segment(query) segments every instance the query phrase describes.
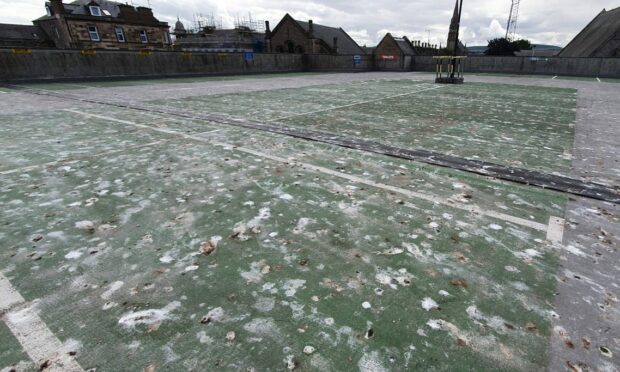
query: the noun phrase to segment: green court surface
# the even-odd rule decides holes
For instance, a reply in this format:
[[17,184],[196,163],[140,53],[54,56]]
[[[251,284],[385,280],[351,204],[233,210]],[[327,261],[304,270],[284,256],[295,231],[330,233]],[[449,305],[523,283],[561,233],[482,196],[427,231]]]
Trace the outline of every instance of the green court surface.
[[136,86],[143,86],[167,84],[190,84],[206,82],[231,81],[259,79],[270,79],[276,77],[296,77],[310,75],[318,75],[313,73],[278,73],[276,74],[248,75],[234,76],[196,77],[179,77],[163,79],[142,79],[120,80],[103,80],[99,81],[79,82],[71,83],[73,82],[40,83],[24,84],[23,87],[51,90],[68,90],[92,88],[127,87]]
[[[71,352],[84,370],[110,371],[161,370],[327,371],[436,370],[541,370],[546,368],[559,254],[548,239],[551,218],[564,216],[566,195],[448,169],[253,130],[154,113],[76,102],[74,109],[55,109],[53,103],[37,112],[0,116],[0,183],[0,270],[50,330]],[[574,134],[576,96],[574,90],[485,84],[438,88],[428,82],[407,80],[371,81],[155,101],[150,105],[320,130],[410,148],[423,148],[450,154],[550,172],[567,171]],[[27,360],[14,336],[0,323],[0,369]]]
[[312,129],[371,140],[381,139],[382,143],[409,149],[424,149],[471,159],[484,160],[499,164],[551,172],[566,172],[570,164],[576,108],[576,90],[472,83],[462,86],[438,86],[425,82],[396,80],[362,82],[333,86],[324,86],[240,94],[199,97],[153,102],[154,107],[170,106],[188,111],[203,112],[268,122],[281,123],[286,126]]

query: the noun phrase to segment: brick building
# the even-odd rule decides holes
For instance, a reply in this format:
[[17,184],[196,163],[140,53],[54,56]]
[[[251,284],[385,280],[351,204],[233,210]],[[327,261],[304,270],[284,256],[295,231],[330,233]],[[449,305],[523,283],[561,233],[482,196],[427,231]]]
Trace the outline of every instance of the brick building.
[[65,5],[61,0],[53,0],[45,4],[47,15],[32,22],[42,30],[58,49],[102,49],[125,50],[147,49],[152,50],[166,50],[171,48],[171,42],[168,23],[158,21],[150,8],[133,6],[104,0],[79,0]]
[[409,40],[406,36],[400,37],[395,37],[388,32],[374,50],[375,65],[378,70],[401,71],[407,71],[411,69],[412,57],[422,55],[436,55],[439,51],[436,45]]
[[306,22],[298,21],[288,14],[286,14],[276,27],[271,31],[267,28],[266,35],[267,43],[269,51],[276,53],[296,53],[319,54],[360,55],[366,54],[364,50],[341,28],[336,28],[314,24],[312,20]]
[[411,65],[412,58],[415,54],[412,44],[406,36],[401,38],[395,37],[388,33],[381,41],[374,50],[375,64],[376,68],[380,70],[407,70]]

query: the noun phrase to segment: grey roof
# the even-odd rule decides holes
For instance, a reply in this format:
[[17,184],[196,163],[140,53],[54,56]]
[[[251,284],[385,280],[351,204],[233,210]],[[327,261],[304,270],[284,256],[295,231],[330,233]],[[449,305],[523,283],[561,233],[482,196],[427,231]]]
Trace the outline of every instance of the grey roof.
[[402,38],[398,38],[394,37],[394,41],[395,41],[399,48],[403,53],[405,55],[414,55],[416,54],[411,44],[408,39],[404,37]]
[[[325,26],[314,23],[313,25],[314,33],[314,37],[318,38],[324,41],[327,45],[332,46],[334,37],[338,38],[338,54],[365,54],[365,51],[341,28],[337,28]],[[309,22],[296,21],[307,33],[309,30]]]
[[[91,3],[93,3],[93,0],[78,0],[71,3],[64,5],[65,9],[76,15],[90,15],[90,10],[86,7]],[[120,12],[119,7],[120,3],[106,0],[98,0],[95,1],[102,11],[107,11],[112,17],[116,18]]]
[[37,26],[27,25],[5,24],[0,24],[0,39],[25,40],[46,40],[46,36],[42,29]]
[[620,7],[607,11],[605,9],[594,18],[559,54],[560,57],[592,57],[596,56],[597,52],[613,39],[620,39]]

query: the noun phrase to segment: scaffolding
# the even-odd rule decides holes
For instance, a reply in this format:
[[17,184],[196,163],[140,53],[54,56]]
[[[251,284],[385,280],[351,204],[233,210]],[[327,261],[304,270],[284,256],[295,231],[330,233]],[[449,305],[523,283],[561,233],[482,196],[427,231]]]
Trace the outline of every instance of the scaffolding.
[[191,33],[197,33],[209,31],[213,31],[219,29],[223,29],[223,25],[222,18],[217,18],[212,14],[205,15],[201,13],[194,13],[194,27]]
[[238,15],[235,18],[235,23],[234,25],[235,29],[253,32],[261,33],[265,33],[265,22],[261,20],[255,20],[250,12],[248,15],[243,17]]

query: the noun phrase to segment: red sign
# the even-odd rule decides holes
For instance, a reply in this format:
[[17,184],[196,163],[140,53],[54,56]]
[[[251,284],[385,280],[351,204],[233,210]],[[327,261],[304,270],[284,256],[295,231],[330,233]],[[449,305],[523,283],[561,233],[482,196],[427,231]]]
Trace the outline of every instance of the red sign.
[[397,58],[397,56],[395,55],[380,55],[380,58],[383,60],[396,60]]

